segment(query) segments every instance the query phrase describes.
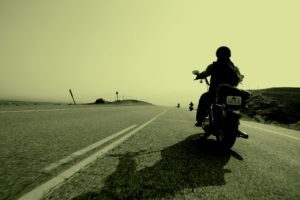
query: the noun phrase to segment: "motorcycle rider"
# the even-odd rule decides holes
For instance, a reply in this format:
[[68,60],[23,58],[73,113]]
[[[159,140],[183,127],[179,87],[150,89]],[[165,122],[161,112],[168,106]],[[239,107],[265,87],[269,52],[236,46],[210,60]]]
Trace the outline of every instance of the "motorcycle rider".
[[214,101],[216,95],[216,91],[219,84],[225,83],[235,87],[242,81],[244,77],[239,70],[230,59],[231,55],[231,51],[227,46],[222,46],[217,49],[216,53],[217,61],[213,62],[212,64],[208,65],[205,71],[196,74],[197,76],[195,80],[199,79],[203,79],[211,75],[209,91],[203,94],[202,95],[199,100],[197,112],[196,117],[196,121],[195,126],[200,127],[202,126],[202,123],[207,115],[210,104]]
[[189,108],[191,112],[194,108],[192,107],[194,106],[193,102],[190,102],[189,107]]

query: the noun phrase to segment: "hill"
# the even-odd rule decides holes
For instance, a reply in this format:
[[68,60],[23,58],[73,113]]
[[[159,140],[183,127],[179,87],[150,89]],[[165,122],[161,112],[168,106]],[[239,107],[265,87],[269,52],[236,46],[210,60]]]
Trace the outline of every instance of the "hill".
[[242,112],[252,118],[258,121],[263,122],[275,123],[280,124],[289,125],[292,127],[300,127],[300,88],[283,87],[281,88],[271,88],[256,90],[250,90],[252,95],[248,102],[248,108]]
[[153,104],[144,101],[132,99],[120,100],[111,102],[109,101],[104,100],[105,99],[101,98],[98,99],[93,103],[90,104],[106,104],[123,105],[151,105]]

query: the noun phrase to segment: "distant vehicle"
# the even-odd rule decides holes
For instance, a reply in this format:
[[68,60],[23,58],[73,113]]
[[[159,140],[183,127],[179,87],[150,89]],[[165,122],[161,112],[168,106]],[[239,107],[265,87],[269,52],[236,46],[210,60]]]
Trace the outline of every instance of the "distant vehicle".
[[189,110],[192,111],[194,110],[194,105],[192,101],[189,105]]
[[[233,146],[235,142],[237,137],[248,138],[248,136],[246,133],[239,131],[239,121],[241,117],[240,111],[243,106],[245,106],[245,101],[249,98],[250,94],[248,92],[240,90],[234,87],[227,84],[219,84],[218,88],[215,101],[211,105],[209,109],[208,115],[202,124],[202,127],[205,132],[204,138],[208,138],[211,134],[216,136],[217,141],[221,143],[225,149],[229,149]],[[199,71],[196,70],[192,72],[195,75],[199,74]],[[205,80],[206,84],[209,85],[209,82],[206,77]],[[202,84],[202,79],[200,81]]]

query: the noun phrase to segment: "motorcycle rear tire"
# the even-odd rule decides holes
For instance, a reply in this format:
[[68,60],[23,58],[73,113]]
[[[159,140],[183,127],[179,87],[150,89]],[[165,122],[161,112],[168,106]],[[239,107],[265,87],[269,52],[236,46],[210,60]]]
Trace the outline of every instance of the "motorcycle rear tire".
[[226,124],[225,122],[222,132],[223,133],[218,134],[217,137],[217,141],[219,141],[225,149],[230,149],[234,144],[236,140],[238,131],[238,121],[232,120],[226,120]]

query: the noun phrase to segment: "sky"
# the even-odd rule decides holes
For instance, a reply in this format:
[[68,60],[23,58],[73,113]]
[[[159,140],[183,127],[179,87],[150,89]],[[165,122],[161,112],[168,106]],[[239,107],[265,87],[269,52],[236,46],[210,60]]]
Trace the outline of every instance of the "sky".
[[0,99],[66,102],[73,102],[68,92],[71,88],[77,102],[82,103],[93,102],[98,98],[115,101],[117,90],[120,98],[131,98],[143,100],[159,105],[175,106],[178,102],[186,106],[191,101],[197,103],[200,95],[207,90],[207,86],[193,80],[192,70],[205,70],[208,65],[216,60],[215,51],[220,46],[228,46],[232,52],[232,60],[245,77],[241,89],[257,89],[273,87],[300,87],[299,69],[300,63],[298,56],[300,45],[299,10],[300,2],[296,0],[254,0],[250,1],[230,0],[83,0],[34,0],[0,0]]

